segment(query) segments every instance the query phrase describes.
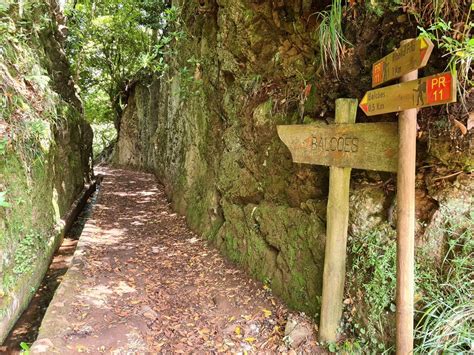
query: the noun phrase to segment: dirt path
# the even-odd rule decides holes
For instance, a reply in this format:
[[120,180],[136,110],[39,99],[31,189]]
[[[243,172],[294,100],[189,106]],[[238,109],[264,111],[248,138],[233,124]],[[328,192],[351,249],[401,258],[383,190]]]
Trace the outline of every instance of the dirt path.
[[[318,352],[315,341],[308,332],[312,326],[300,316],[291,314],[263,285],[252,280],[236,266],[231,265],[212,247],[192,233],[186,226],[184,219],[171,210],[162,188],[155,181],[152,175],[116,169],[104,169],[101,173],[105,174],[98,201],[80,239],[71,268],[65,276],[48,310],[40,330],[39,340],[35,344],[34,351],[69,353],[87,353],[166,352],[181,353],[218,351],[249,352],[264,350],[286,352],[288,343],[283,336],[288,317],[294,318],[299,325],[290,338],[300,344],[295,350]],[[302,335],[306,340],[297,338]]]

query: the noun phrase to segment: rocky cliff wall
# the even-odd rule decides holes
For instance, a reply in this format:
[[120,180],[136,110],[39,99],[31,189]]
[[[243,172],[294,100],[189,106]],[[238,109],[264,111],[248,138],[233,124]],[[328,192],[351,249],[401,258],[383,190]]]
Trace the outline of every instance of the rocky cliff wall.
[[76,95],[62,47],[55,2],[23,2],[23,12],[15,5],[2,5],[0,15],[3,26],[0,30],[0,105],[1,109],[0,122],[0,344],[26,307],[41,282],[54,252],[60,243],[64,222],[62,218],[66,216],[71,205],[91,177],[91,148],[92,132],[88,124],[83,120],[80,101]]
[[[153,171],[164,184],[175,208],[187,217],[188,224],[211,241],[232,260],[241,264],[294,307],[316,316],[319,311],[324,253],[326,202],[328,186],[328,168],[293,164],[288,150],[277,137],[276,124],[332,123],[335,98],[341,97],[361,98],[370,85],[370,70],[372,63],[404,38],[415,35],[416,28],[396,23],[401,13],[393,13],[384,18],[361,18],[346,24],[346,32],[353,46],[348,48],[338,75],[320,70],[320,54],[315,13],[329,4],[306,1],[197,1],[173,2],[182,9],[182,28],[187,37],[174,44],[175,54],[169,58],[170,69],[163,77],[142,82],[133,87],[122,121],[114,158],[116,163]],[[354,170],[352,182],[347,296],[345,319],[352,322],[357,318],[361,325],[379,322],[368,317],[371,300],[365,287],[380,288],[380,306],[372,308],[384,325],[374,337],[382,337],[389,343],[394,337],[393,317],[395,249],[395,175]],[[472,182],[462,173],[454,185],[436,179],[450,169],[469,171],[473,160],[465,155],[469,137],[460,137],[464,150],[444,150],[448,164],[441,164],[437,147],[444,146],[452,138],[447,131],[436,131],[437,138],[428,142],[420,134],[418,167],[439,163],[440,169],[420,170],[417,181],[418,248],[427,249],[430,256],[442,256],[446,235],[444,227],[449,219],[464,221],[472,205]],[[377,270],[364,252],[377,237],[371,256],[386,263],[386,280],[377,279]],[[395,121],[397,115],[384,115],[376,120]],[[390,43],[381,44],[388,28],[391,32]],[[420,118],[421,131],[431,121]],[[358,121],[369,120],[359,111]],[[447,120],[436,110],[437,118]]]

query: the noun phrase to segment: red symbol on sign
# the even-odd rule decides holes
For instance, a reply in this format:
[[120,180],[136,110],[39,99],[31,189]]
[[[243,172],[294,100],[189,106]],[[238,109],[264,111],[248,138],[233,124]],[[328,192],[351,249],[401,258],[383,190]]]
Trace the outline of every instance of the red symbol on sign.
[[427,49],[423,49],[421,50],[420,51],[420,62],[422,62],[424,58],[427,51]]
[[373,86],[377,86],[379,84],[383,82],[383,74],[384,62],[382,62],[375,64],[373,67],[372,78]]
[[427,82],[427,100],[428,104],[434,103],[447,100],[451,97],[452,93],[451,92],[452,84],[451,86],[452,76],[450,73],[446,73],[446,74],[432,78]]

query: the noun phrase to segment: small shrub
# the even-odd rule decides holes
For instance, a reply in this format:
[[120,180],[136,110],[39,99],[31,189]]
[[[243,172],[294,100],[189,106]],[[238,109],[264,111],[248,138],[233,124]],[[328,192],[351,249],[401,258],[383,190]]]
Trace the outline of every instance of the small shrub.
[[16,275],[28,273],[32,270],[34,263],[33,261],[37,259],[39,250],[44,246],[44,241],[41,237],[41,235],[30,232],[20,242],[16,249],[14,258],[15,264],[13,271]]
[[416,329],[416,338],[417,344],[416,353],[466,353],[474,351],[474,241],[473,236],[474,214],[467,218],[467,227],[461,229],[460,233],[458,223],[451,224],[448,220],[445,231],[447,235],[447,251],[441,266],[429,272],[422,264],[418,271],[418,284],[425,297],[426,301],[418,313],[419,318]]
[[445,56],[449,56],[448,65],[449,70],[456,74],[460,84],[459,86],[460,96],[463,102],[470,89],[474,84],[472,77],[473,72],[472,65],[472,60],[474,56],[474,40],[469,34],[474,26],[474,23],[466,21],[464,33],[453,29],[451,22],[446,22],[442,19],[439,19],[426,29],[419,27],[422,36],[428,38],[437,43],[438,47],[445,52]]
[[393,337],[386,328],[386,317],[395,311],[396,261],[396,249],[395,232],[391,226],[385,224],[362,235],[349,237],[349,246],[352,257],[352,264],[347,276],[350,292],[359,296],[359,306],[363,305],[365,313],[360,312],[349,325],[349,331],[355,335],[358,342],[366,349],[381,351],[386,350],[386,342]]

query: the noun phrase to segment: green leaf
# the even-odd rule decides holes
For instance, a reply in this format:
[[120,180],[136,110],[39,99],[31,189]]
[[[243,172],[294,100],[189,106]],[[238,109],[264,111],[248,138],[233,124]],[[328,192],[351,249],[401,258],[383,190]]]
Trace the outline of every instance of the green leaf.
[[10,6],[10,4],[5,2],[4,0],[0,0],[0,12],[7,12]]
[[12,205],[5,201],[5,199],[6,191],[2,191],[4,192],[0,192],[0,207],[8,208],[12,207],[10,206]]
[[20,346],[23,350],[22,353],[26,355],[29,355],[30,353],[30,348],[28,344],[24,342],[22,342],[21,341]]
[[337,347],[335,343],[329,343],[328,348],[329,351],[333,353],[337,352]]

